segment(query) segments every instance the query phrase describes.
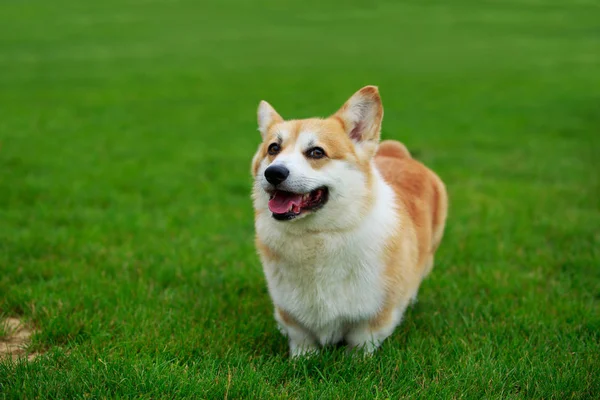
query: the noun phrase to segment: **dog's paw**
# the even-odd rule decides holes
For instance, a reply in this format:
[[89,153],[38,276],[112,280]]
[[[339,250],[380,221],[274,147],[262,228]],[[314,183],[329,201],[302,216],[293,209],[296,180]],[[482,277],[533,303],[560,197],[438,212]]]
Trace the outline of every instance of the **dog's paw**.
[[319,349],[316,345],[309,344],[299,345],[290,343],[290,357],[293,359],[305,358],[313,356],[318,353]]
[[354,358],[359,358],[368,359],[372,357],[379,347],[378,345],[368,342],[361,345],[349,346],[346,350],[347,354]]

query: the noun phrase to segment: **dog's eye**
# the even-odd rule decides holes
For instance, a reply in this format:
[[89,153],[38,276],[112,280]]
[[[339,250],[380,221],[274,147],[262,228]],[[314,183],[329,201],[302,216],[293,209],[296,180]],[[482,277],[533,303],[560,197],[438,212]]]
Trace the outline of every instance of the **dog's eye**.
[[325,152],[322,148],[318,147],[314,147],[314,148],[309,149],[306,153],[308,157],[315,159],[320,159],[326,156]]
[[277,143],[272,143],[268,148],[268,153],[271,155],[275,155],[279,153],[281,149],[279,144]]

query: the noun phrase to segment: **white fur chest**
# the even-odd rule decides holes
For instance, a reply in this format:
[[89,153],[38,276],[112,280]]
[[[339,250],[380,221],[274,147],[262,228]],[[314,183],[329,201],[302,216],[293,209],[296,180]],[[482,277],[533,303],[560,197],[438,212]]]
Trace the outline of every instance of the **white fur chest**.
[[339,341],[348,325],[371,318],[380,310],[385,292],[383,287],[384,253],[386,244],[397,223],[397,216],[393,206],[393,194],[385,190],[370,213],[356,229],[344,232],[294,233],[268,215],[260,216],[255,223],[259,239],[281,257],[277,259],[263,259],[265,273],[273,302],[292,316],[316,335],[323,344]]

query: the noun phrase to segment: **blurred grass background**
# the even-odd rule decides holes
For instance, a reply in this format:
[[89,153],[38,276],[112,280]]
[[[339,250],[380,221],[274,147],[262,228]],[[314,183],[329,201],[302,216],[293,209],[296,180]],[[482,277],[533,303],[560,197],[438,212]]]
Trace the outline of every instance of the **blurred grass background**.
[[[0,5],[0,316],[17,316],[38,328],[30,349],[45,354],[31,363],[0,361],[0,397],[201,397],[361,398],[436,397],[593,398],[599,396],[600,307],[600,185],[600,3],[596,1],[318,1],[110,0],[102,2],[4,0]],[[259,141],[254,114],[260,98],[270,101],[285,118],[324,116],[334,112],[354,91],[367,84],[379,85],[385,106],[383,137],[399,139],[447,182],[452,211],[433,275],[423,284],[418,305],[372,360],[350,360],[340,351],[329,351],[316,359],[288,362],[286,341],[276,330],[260,264],[254,252],[249,163]]]

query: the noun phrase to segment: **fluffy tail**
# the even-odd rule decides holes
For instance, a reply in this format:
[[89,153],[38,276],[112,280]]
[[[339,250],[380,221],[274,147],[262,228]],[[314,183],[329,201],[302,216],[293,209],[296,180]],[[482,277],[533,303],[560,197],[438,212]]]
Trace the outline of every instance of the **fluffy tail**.
[[408,150],[405,145],[397,141],[393,140],[386,140],[381,142],[376,155],[379,156],[397,158],[411,158],[410,152]]

